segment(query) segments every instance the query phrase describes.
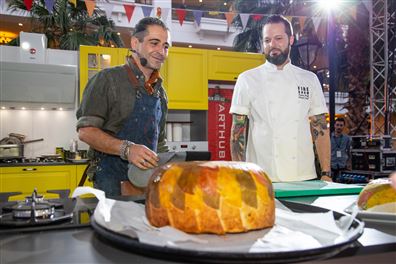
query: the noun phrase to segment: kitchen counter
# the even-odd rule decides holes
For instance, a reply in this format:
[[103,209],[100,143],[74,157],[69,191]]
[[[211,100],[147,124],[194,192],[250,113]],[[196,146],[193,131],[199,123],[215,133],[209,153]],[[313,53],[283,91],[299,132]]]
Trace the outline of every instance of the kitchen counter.
[[[174,263],[167,260],[153,258],[134,253],[115,247],[110,243],[105,241],[101,238],[89,227],[79,228],[4,235],[0,235],[0,263],[4,264],[9,263],[155,263]],[[307,263],[321,263],[325,264],[346,263],[392,263],[392,260],[396,260],[396,237],[382,232],[378,231],[374,225],[370,228],[366,228],[361,238],[358,239],[359,244],[342,252],[338,255],[328,260],[321,260],[306,262]],[[302,199],[292,198],[293,202],[313,204],[317,205],[323,202],[328,208],[335,204],[338,210],[349,205],[351,201],[357,197],[355,194],[347,196],[332,196],[311,198],[305,197]]]
[[73,165],[88,164],[89,162],[89,160],[83,160],[79,161],[70,161],[50,162],[30,162],[10,163],[0,163],[0,167],[16,167],[35,166],[54,166]]

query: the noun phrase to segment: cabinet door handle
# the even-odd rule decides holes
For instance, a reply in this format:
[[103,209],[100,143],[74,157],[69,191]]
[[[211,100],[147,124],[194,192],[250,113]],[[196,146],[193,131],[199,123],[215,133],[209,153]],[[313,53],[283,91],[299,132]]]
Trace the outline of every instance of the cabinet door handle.
[[36,168],[24,168],[23,171],[35,171],[38,169]]

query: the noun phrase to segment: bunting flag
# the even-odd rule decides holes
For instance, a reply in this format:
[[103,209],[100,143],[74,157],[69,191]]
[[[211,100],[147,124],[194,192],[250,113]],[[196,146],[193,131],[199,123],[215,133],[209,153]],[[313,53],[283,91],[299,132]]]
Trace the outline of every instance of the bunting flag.
[[250,14],[241,13],[240,15],[239,13],[242,25],[242,29],[245,29],[247,25],[248,19],[249,21]]
[[212,16],[216,16],[220,14],[220,12],[214,11],[209,11],[208,14]]
[[193,10],[193,14],[195,21],[198,27],[199,25],[200,27],[201,20],[203,13],[203,11],[199,10]]
[[128,21],[129,23],[130,21],[134,11],[135,7],[134,5],[124,4],[123,4],[126,14]]
[[292,23],[292,18],[294,17],[290,16],[285,16],[286,19],[291,23]]
[[114,5],[110,3],[105,2],[100,4],[103,5],[104,10],[107,18],[110,19],[112,17],[112,13],[114,6]]
[[144,17],[149,17],[152,11],[153,7],[149,6],[141,6],[141,9],[143,13]]
[[300,31],[303,31],[305,23],[306,17],[299,17]]
[[53,13],[54,2],[56,1],[53,0],[45,0],[45,6],[50,13]]
[[77,0],[68,0],[68,2],[74,5],[75,8],[77,5]]
[[165,23],[167,20],[168,16],[171,9],[169,8],[162,8],[162,19]]
[[228,27],[230,27],[231,24],[236,14],[233,12],[226,12],[225,15]]
[[32,6],[33,0],[24,0],[24,4],[25,4],[27,10],[30,11]]
[[256,14],[254,15],[252,15],[252,19],[257,22],[258,21],[260,21],[264,16],[265,15]]
[[314,27],[316,33],[318,30],[318,28],[320,24],[322,19],[319,17],[312,17],[312,20]]
[[157,18],[161,18],[162,16],[162,11],[161,7],[157,7],[156,10],[156,16]]
[[91,17],[95,8],[96,4],[95,0],[85,0],[85,4],[87,9],[88,15],[90,17]]
[[185,9],[176,9],[176,14],[177,14],[180,25],[182,26],[187,12]]

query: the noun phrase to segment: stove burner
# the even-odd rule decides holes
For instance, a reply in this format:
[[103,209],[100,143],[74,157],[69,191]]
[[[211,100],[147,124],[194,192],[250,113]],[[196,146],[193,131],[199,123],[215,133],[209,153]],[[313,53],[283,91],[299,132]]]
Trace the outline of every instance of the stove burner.
[[55,203],[48,201],[44,200],[42,195],[38,195],[36,189],[32,192],[32,196],[27,196],[24,202],[17,202],[16,204],[10,203],[9,205],[2,208],[3,213],[0,217],[0,225],[25,226],[45,224],[61,221],[69,219],[74,215],[72,213],[68,214],[65,211],[61,203]]

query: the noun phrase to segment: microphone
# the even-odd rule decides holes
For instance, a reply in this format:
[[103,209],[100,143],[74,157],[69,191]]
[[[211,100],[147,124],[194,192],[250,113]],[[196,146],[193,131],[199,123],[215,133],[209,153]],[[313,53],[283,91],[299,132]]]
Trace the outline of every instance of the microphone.
[[133,49],[130,50],[137,55],[139,59],[141,65],[144,67],[148,64],[148,60],[142,56],[141,55],[137,50]]

